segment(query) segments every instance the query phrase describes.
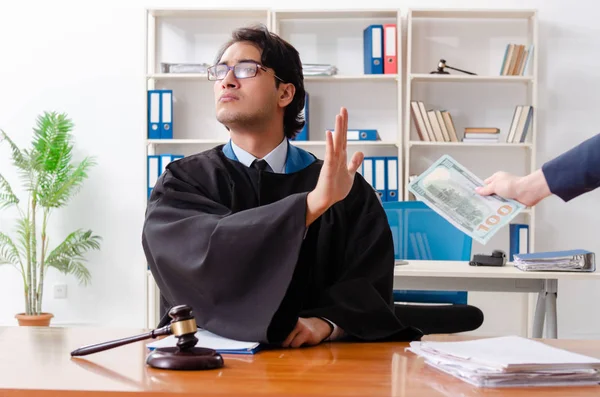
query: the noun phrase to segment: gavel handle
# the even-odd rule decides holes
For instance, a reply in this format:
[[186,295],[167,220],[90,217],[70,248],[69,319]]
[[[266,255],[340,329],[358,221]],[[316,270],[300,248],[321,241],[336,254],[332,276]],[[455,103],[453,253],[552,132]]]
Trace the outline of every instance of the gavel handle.
[[134,336],[97,344],[85,346],[77,349],[71,352],[71,356],[82,356],[102,351],[121,346],[127,344],[164,335],[169,335],[171,332],[170,325],[157,329],[151,331],[147,333]]
[[449,65],[444,66],[450,69],[465,73],[471,75],[476,75],[476,73],[471,72],[456,68],[448,66]]

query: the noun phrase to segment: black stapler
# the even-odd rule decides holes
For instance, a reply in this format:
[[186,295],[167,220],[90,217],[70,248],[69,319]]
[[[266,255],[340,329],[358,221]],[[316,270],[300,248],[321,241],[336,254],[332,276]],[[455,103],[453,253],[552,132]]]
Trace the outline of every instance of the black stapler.
[[494,250],[491,255],[479,254],[475,254],[472,260],[468,263],[472,266],[504,266],[506,263],[506,254],[501,250]]

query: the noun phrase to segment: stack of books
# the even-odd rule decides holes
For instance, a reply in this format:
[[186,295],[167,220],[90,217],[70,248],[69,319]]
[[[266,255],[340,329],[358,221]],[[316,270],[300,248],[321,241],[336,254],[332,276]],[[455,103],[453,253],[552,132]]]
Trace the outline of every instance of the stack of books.
[[450,342],[411,342],[408,350],[424,359],[427,365],[478,387],[489,388],[512,387],[598,385],[600,381],[600,360],[553,347],[538,341],[517,336],[504,336],[506,337],[488,338],[468,341]]
[[497,128],[485,128],[473,127],[465,128],[463,140],[462,141],[466,143],[497,143],[500,130]]

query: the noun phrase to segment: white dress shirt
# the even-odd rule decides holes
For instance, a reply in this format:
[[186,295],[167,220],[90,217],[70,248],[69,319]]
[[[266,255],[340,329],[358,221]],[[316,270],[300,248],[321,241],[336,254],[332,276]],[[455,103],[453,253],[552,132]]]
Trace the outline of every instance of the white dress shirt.
[[[269,167],[267,171],[278,173],[285,173],[285,169],[287,157],[288,145],[288,141],[285,137],[281,143],[263,158],[267,163]],[[232,139],[231,144],[233,151],[239,162],[240,162],[249,168],[257,158],[235,144]],[[330,320],[324,318],[324,320],[328,322],[333,326],[333,330],[330,336],[325,341],[338,339],[343,334],[343,330]]]
[[[288,140],[284,138],[281,143],[263,158],[269,166],[268,171],[276,173],[285,173],[285,169],[288,147]],[[254,162],[257,158],[238,146],[231,140],[231,145],[235,155],[240,162],[248,167]]]

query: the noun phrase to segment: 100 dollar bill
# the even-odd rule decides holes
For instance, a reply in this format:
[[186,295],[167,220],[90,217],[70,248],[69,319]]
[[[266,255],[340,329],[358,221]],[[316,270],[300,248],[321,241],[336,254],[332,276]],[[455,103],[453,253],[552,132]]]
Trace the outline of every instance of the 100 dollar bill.
[[497,195],[482,196],[475,191],[476,186],[484,186],[484,182],[448,155],[444,155],[439,159],[428,169],[412,181],[408,186],[409,191],[456,227],[482,244],[486,244],[496,232],[511,221],[525,206],[517,201],[503,198]]

